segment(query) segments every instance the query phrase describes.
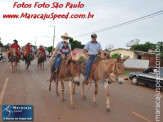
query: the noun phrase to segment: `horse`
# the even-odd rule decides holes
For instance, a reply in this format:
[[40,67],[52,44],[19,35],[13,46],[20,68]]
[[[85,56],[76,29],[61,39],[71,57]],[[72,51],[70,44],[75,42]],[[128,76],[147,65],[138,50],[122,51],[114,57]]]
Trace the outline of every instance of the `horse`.
[[40,55],[38,55],[38,60],[37,65],[38,63],[38,68],[42,69],[43,71],[44,69],[44,65],[45,57],[43,52],[42,51]]
[[17,54],[15,49],[13,49],[15,48],[11,49],[10,59],[11,65],[12,69],[11,67],[11,72],[13,72],[13,74],[16,70],[17,72],[17,64],[19,60],[17,57]]
[[51,88],[51,82],[54,80],[56,88],[56,93],[57,97],[59,95],[58,90],[58,82],[60,79],[61,83],[61,91],[62,91],[61,95],[61,99],[64,103],[65,98],[64,100],[64,82],[69,81],[70,93],[70,99],[71,107],[74,107],[73,92],[74,85],[77,84],[79,85],[80,68],[80,64],[79,61],[75,61],[70,58],[68,58],[66,59],[61,62],[60,71],[58,72],[53,74],[54,76],[50,80],[49,89],[50,92]]
[[[95,89],[94,93],[93,102],[96,103],[96,98],[98,91],[98,86],[99,82],[103,82],[107,97],[106,104],[106,108],[109,112],[110,110],[110,97],[109,88],[109,84],[114,82],[117,81],[118,81],[119,84],[123,84],[124,80],[123,74],[124,72],[124,66],[123,62],[129,58],[130,57],[127,57],[123,59],[121,59],[121,55],[119,55],[118,59],[104,59],[100,60],[96,67],[94,69],[93,65],[90,71],[89,80],[90,85],[92,83],[92,79],[95,83]],[[82,95],[83,99],[86,99],[85,92],[85,84],[86,83],[82,82]],[[82,64],[81,72],[84,76],[85,67],[85,64]]]
[[32,57],[32,51],[29,51],[26,56],[25,59],[25,66],[26,72],[28,70],[30,63],[31,65]]

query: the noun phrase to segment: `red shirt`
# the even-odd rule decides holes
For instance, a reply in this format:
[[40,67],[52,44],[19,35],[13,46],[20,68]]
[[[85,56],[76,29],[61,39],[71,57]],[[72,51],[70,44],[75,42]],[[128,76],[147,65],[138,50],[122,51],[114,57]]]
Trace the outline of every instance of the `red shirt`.
[[45,52],[44,48],[39,48],[39,51],[44,52]]
[[31,46],[29,45],[28,44],[25,48],[28,53],[31,49]]
[[11,46],[11,48],[13,48],[17,50],[21,49],[19,48],[21,47],[17,44],[13,43]]

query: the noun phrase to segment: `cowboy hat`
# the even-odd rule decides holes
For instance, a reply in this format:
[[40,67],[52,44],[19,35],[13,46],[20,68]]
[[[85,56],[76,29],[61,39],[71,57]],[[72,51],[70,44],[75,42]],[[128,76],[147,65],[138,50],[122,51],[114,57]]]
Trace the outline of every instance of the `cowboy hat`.
[[61,38],[66,37],[66,38],[70,38],[67,33],[65,33],[61,35]]
[[19,42],[16,40],[16,39],[12,41],[14,42]]
[[31,44],[29,41],[27,44]]
[[40,47],[43,47],[43,45],[40,45]]

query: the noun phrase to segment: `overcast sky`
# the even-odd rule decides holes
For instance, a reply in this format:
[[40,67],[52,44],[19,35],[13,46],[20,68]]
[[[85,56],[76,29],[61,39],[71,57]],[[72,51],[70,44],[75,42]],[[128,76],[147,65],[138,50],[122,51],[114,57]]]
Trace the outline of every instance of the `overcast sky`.
[[[37,36],[37,46],[41,44],[45,46],[52,46],[52,39],[54,31],[53,27],[49,27],[49,25],[56,26],[56,34],[55,45],[61,40],[60,35],[66,32],[72,37],[76,37],[75,39],[82,42],[84,44],[91,40],[90,35],[78,37],[76,36],[96,31],[107,27],[112,26],[144,16],[158,11],[163,10],[163,0],[81,0],[81,2],[85,4],[85,8],[67,9],[58,9],[50,8],[46,9],[44,8],[40,9],[34,8],[36,9],[30,8],[32,9],[22,8],[13,8],[14,0],[4,0],[0,2],[0,34],[1,40],[4,44],[11,43],[14,39],[18,40],[20,45],[22,46],[31,41],[34,45]],[[159,41],[163,41],[163,14],[157,16],[131,24],[118,28],[97,33],[98,37],[98,40],[101,44],[103,49],[105,49],[106,45],[113,44],[116,46],[113,48],[126,48],[126,43],[133,39],[140,39],[140,43],[144,43],[148,41],[155,43]],[[64,19],[48,20],[29,19],[31,20],[23,19],[2,19],[3,14],[19,14],[23,12],[34,13],[53,13],[51,12],[60,13],[65,13],[69,11],[71,13],[86,13],[90,12],[96,15],[92,19],[72,19],[66,20]],[[17,0],[21,3],[24,2],[29,3],[40,2],[40,3],[44,2],[49,3],[55,2],[55,0]],[[78,3],[78,0],[68,0],[73,3]],[[66,4],[67,0],[56,0]]]

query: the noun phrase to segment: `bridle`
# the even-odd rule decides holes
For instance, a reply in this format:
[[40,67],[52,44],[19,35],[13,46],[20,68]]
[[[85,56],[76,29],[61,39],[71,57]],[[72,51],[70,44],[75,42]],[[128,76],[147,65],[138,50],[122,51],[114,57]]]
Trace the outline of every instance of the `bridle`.
[[[105,78],[109,78],[110,81],[113,82],[112,78],[110,77],[112,72],[109,72],[107,69],[105,62],[103,62],[104,64],[105,69],[107,72],[107,74]],[[117,61],[114,65],[113,75],[116,77],[116,80],[119,74],[116,69],[118,63]],[[105,80],[105,79],[104,78],[104,80]]]

